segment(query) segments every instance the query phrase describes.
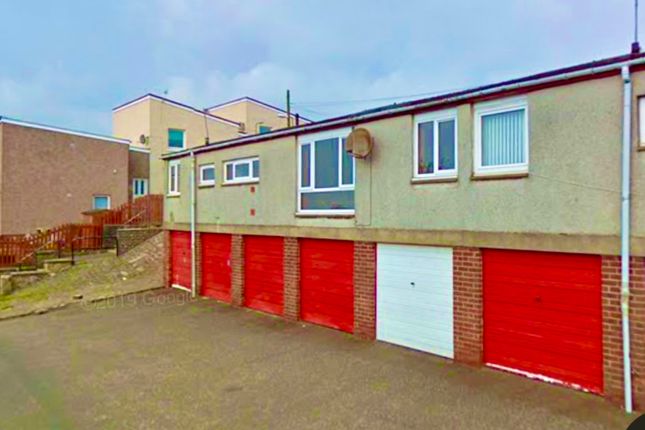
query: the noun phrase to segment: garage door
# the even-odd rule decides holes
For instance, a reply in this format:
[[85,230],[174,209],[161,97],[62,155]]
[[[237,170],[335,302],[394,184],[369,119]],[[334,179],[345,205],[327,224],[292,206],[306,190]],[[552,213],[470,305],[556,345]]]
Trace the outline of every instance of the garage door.
[[451,358],[453,358],[453,264],[452,248],[379,244],[377,248],[377,339]]
[[201,234],[202,265],[201,270],[202,275],[201,280],[201,295],[210,297],[227,302],[231,302],[231,266],[230,262],[231,254],[231,235],[225,234],[214,234]]
[[171,250],[171,286],[191,290],[191,257],[190,234],[189,232],[177,231],[170,232]]
[[304,239],[300,243],[301,269],[301,316],[303,320],[349,332],[353,332],[354,322],[354,295],[353,282],[354,246],[353,242],[343,241]]
[[551,253],[492,250],[484,250],[483,256],[484,314],[484,360],[491,366],[522,373],[528,376],[575,387],[594,392],[601,392],[603,384],[602,351],[601,261],[599,256]]
[[245,306],[254,309],[275,314],[282,315],[284,298],[283,253],[283,238],[266,236],[245,236],[244,243],[245,262],[244,267],[244,282]]

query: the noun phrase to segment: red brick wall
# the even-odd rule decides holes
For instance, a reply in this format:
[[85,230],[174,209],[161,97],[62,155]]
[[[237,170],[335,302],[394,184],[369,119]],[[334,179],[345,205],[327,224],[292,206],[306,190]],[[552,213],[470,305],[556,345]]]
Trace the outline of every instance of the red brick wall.
[[231,252],[231,296],[232,300],[231,303],[235,306],[242,306],[244,302],[244,241],[242,235],[232,235]]
[[483,357],[483,297],[482,274],[482,263],[481,250],[477,248],[456,247],[453,249],[454,295],[453,309],[454,313],[454,343],[455,361],[461,362],[473,365],[481,365]]
[[284,244],[284,318],[291,321],[295,321],[299,320],[300,312],[300,268],[299,243],[297,238],[284,237]]
[[[620,265],[621,260],[619,256],[602,256],[602,268],[603,336],[604,360],[604,388],[605,396],[616,403],[623,403],[623,353],[622,340],[621,299]],[[630,259],[630,324],[632,371],[632,385],[634,405],[636,409],[645,409],[645,259],[640,257]]]
[[170,287],[171,273],[171,249],[170,230],[164,230],[163,233],[164,248],[163,269],[163,285],[166,287]]
[[196,285],[195,288],[196,296],[200,296],[201,286],[201,282],[202,278],[201,271],[202,254],[201,249],[201,233],[196,233],[195,236],[195,281]]
[[375,304],[376,284],[376,244],[371,242],[355,242],[354,247],[354,334],[360,338],[369,339],[375,339],[376,333],[376,308]]

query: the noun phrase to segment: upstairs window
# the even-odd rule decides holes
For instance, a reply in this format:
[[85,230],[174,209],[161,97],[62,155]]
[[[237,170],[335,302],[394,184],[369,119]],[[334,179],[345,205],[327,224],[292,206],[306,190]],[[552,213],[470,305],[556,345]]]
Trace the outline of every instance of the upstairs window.
[[185,131],[178,129],[168,129],[168,147],[173,150],[179,150],[185,148]]
[[261,134],[268,133],[273,129],[269,126],[260,124],[258,126],[258,133]]
[[457,128],[456,111],[450,111],[434,112],[416,116],[414,122],[415,126],[414,147],[414,178],[422,179],[443,178],[457,178]]
[[254,183],[259,181],[260,169],[260,162],[258,157],[252,157],[254,158],[249,158],[234,160],[226,162],[224,166],[225,170],[225,178],[224,183],[227,184]]
[[199,179],[199,186],[211,186],[215,185],[215,168],[213,164],[206,164],[200,166],[199,171],[200,172]]
[[168,195],[180,195],[180,165],[178,161],[172,161],[169,163],[168,180]]
[[299,147],[299,202],[298,213],[327,213],[354,214],[355,162],[354,158],[345,151],[345,139],[351,130],[343,129],[306,136],[302,138]]
[[105,210],[110,209],[110,196],[106,195],[97,195],[93,196],[93,209],[98,210]]
[[133,197],[136,198],[144,196],[148,194],[148,180],[146,179],[141,179],[135,178],[132,185],[133,191]]
[[528,125],[528,107],[525,99],[512,99],[478,105],[475,109],[475,174],[483,176],[490,175],[528,173],[529,146]]

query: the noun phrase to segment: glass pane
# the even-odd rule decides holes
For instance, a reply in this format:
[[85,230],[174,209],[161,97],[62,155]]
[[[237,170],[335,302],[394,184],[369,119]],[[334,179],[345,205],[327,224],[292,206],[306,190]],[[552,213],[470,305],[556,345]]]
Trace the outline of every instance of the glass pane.
[[184,144],[184,130],[168,129],[168,146],[172,148],[183,148]]
[[249,177],[250,175],[250,168],[249,164],[245,162],[245,163],[236,164],[235,167],[235,178],[240,178]]
[[525,109],[512,111],[482,116],[481,145],[482,143],[482,166],[490,166],[516,164],[526,163],[526,157],[524,144],[525,140]]
[[330,188],[338,186],[339,174],[339,142],[338,138],[333,138],[315,142],[315,188]]
[[311,144],[306,144],[301,146],[301,187],[310,187],[311,171],[310,160],[311,148]]
[[438,137],[439,139],[439,170],[450,170],[455,168],[455,123],[454,119],[449,121],[444,121],[439,123]]
[[269,126],[264,125],[260,125],[259,128],[259,133],[262,134],[267,133],[271,131],[271,127]]
[[342,167],[342,185],[349,185],[354,184],[354,159],[346,150],[345,152],[346,139],[342,139],[343,144]]
[[259,178],[260,172],[260,164],[259,160],[253,160],[252,164],[253,170],[253,178]]
[[303,210],[327,210],[334,209],[338,210],[345,209],[354,209],[354,190],[349,190],[347,191],[312,192],[301,194],[301,205]]
[[421,174],[434,173],[434,122],[428,122],[426,123],[422,123],[418,125],[418,173]]
[[109,200],[107,196],[95,196],[94,199],[94,209],[109,209]]
[[177,169],[174,165],[170,167],[169,187],[169,191],[173,192],[176,191],[176,181]]
[[202,181],[214,181],[215,179],[215,171],[214,167],[210,166],[202,168]]
[[232,180],[233,178],[233,165],[231,164],[226,164],[226,179],[228,180]]

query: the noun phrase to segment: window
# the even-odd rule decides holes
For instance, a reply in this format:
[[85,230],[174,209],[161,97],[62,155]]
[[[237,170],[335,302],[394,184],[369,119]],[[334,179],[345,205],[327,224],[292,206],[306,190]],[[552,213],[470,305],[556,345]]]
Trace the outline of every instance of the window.
[[172,161],[169,163],[168,184],[168,195],[180,195],[180,165],[178,161]]
[[638,112],[639,142],[639,146],[645,146],[645,96],[639,96],[638,101]]
[[213,164],[204,164],[206,165],[201,165],[199,170],[200,174],[199,179],[200,177],[199,186],[210,186],[215,185],[215,169]]
[[299,202],[298,213],[321,213],[354,214],[355,159],[345,151],[345,138],[351,130],[343,129],[303,137],[300,141],[299,150]]
[[528,108],[525,99],[514,99],[478,105],[475,109],[475,174],[481,176],[503,174],[528,173],[529,148],[528,125]]
[[225,177],[224,184],[247,183],[254,183],[259,181],[260,169],[260,163],[259,158],[255,157],[253,158],[249,158],[230,161],[225,163]]
[[456,111],[450,111],[434,112],[416,116],[414,122],[415,126],[414,145],[414,168],[413,177],[418,179],[447,178],[457,178],[457,128]]
[[132,185],[133,191],[133,197],[135,198],[147,195],[148,193],[148,180],[146,179],[141,179],[135,178]]
[[261,134],[267,133],[271,131],[273,129],[269,126],[260,124],[258,126],[258,133]]
[[93,209],[98,210],[105,210],[110,209],[110,196],[106,195],[97,195],[93,196]]
[[184,149],[185,147],[185,131],[177,129],[168,129],[168,147],[175,150]]

